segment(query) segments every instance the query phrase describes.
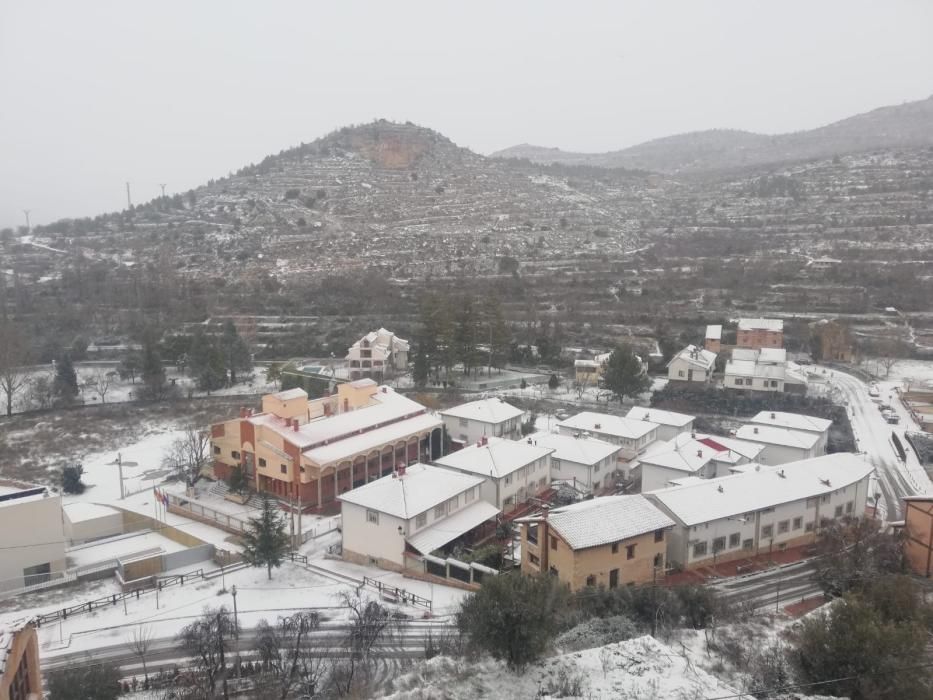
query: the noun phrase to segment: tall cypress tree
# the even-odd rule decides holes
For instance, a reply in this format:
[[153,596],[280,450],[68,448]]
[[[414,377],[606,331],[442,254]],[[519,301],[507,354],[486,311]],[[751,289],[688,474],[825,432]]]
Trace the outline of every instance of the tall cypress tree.
[[64,401],[72,401],[79,393],[76,373],[71,356],[67,351],[60,355],[56,363],[56,374],[54,380],[53,388],[55,395]]

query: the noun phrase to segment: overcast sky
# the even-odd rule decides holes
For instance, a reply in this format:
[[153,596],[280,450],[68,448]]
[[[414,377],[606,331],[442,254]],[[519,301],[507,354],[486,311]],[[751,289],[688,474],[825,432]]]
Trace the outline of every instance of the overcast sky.
[[414,122],[439,130],[459,144],[486,153],[522,142],[586,151],[609,151],[678,132],[723,127],[774,133],[810,128],[880,106],[924,98],[933,93],[933,1],[844,1],[574,2],[407,2],[403,0],[308,2],[170,2],[0,0],[0,226],[22,224],[22,209],[31,209],[33,224],[124,208],[127,179],[136,203],[153,198],[167,182],[167,192],[183,191],[301,141],[309,142],[339,126],[381,118]]

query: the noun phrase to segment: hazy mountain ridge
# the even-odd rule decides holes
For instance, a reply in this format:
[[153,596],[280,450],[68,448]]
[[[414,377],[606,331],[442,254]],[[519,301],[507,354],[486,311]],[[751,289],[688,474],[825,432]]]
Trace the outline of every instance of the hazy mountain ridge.
[[775,135],[758,134],[747,131],[720,129],[687,133],[660,138],[617,151],[593,154],[569,152],[526,144],[515,146],[490,154],[494,158],[518,158],[540,163],[556,163],[614,168],[641,169],[665,173],[713,171],[740,167],[804,161],[872,150],[933,145],[933,96],[924,100],[880,108],[811,130]]

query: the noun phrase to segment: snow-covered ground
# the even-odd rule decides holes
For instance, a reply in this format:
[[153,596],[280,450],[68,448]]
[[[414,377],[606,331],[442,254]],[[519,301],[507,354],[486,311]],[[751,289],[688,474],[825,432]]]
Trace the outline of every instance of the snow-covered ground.
[[886,381],[894,381],[903,382],[917,389],[933,390],[933,361],[906,359],[898,360],[891,368],[889,373],[885,378],[885,368],[875,360],[867,359],[862,362],[862,366],[880,377],[884,377]]
[[[141,387],[141,380],[137,377],[135,383],[129,379],[121,379],[116,372],[118,363],[110,361],[95,361],[75,364],[79,390],[78,400],[90,405],[120,403],[135,400],[137,393]],[[277,384],[266,381],[264,367],[256,367],[251,376],[233,385],[210,392],[212,396],[238,395],[259,395],[279,390]],[[166,366],[166,377],[169,383],[173,382],[182,396],[204,396],[209,394],[198,389],[195,380],[171,366]],[[28,387],[24,387],[14,397],[13,411],[17,413],[38,407],[30,403]],[[50,383],[54,378],[54,367],[50,365],[33,367],[29,372],[29,382],[45,376]],[[94,387],[100,375],[107,377],[108,385],[102,399],[100,394]],[[5,408],[6,396],[4,391],[0,388],[0,405]]]
[[741,700],[750,700],[751,696],[742,695],[709,673],[698,667],[685,655],[649,636],[638,638],[548,658],[533,665],[522,674],[511,673],[502,663],[487,659],[476,662],[441,656],[421,663],[411,672],[400,677],[380,696],[397,700],[451,700],[502,697],[531,700],[537,698],[599,698],[625,700],[731,697]]

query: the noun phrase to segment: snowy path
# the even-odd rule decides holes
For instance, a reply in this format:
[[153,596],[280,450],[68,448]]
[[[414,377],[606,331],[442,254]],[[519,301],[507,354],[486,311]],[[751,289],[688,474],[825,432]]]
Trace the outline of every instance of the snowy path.
[[[891,402],[901,417],[901,425],[891,425],[886,422],[868,393],[868,386],[862,381],[850,375],[826,368],[834,387],[841,391],[847,402],[857,449],[868,459],[875,468],[882,495],[885,517],[888,521],[901,519],[901,498],[905,496],[933,492],[933,485],[912,451],[907,451],[907,463],[902,463],[897,456],[891,438],[892,433],[897,433],[905,445],[904,431],[914,426],[910,418],[896,400]],[[889,384],[884,384],[882,394],[887,403],[889,390],[894,393]]]

